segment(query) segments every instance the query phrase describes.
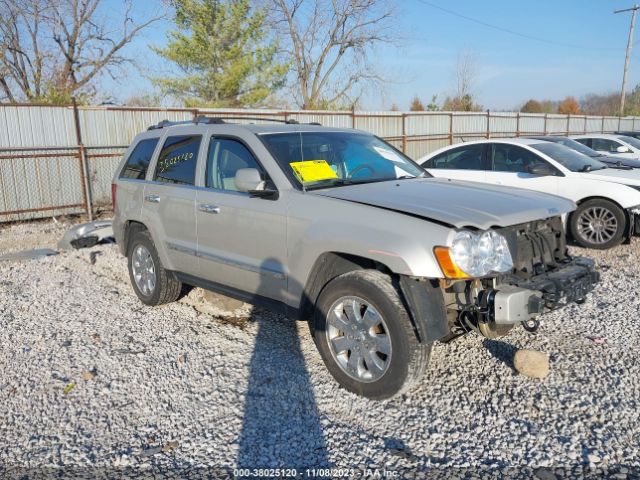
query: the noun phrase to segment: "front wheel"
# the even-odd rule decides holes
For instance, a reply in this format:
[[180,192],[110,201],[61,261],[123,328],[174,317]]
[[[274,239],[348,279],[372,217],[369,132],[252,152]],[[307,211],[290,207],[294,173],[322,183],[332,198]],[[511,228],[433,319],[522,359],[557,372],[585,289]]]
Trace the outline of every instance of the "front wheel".
[[372,399],[386,399],[406,391],[421,377],[427,368],[432,344],[420,344],[414,332],[410,318],[397,289],[393,285],[391,277],[376,270],[360,270],[344,274],[331,281],[322,291],[318,299],[311,327],[316,345],[330,373],[347,390]]
[[583,247],[597,249],[607,249],[615,246],[621,243],[627,226],[627,221],[624,211],[613,202],[603,199],[593,199],[582,203],[571,216],[569,225],[572,236],[577,243]]

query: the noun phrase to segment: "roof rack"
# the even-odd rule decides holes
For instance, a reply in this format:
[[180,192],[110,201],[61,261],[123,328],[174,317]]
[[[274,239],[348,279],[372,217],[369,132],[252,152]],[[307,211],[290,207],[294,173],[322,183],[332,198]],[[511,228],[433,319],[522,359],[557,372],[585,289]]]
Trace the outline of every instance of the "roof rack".
[[[175,121],[161,120],[158,124],[149,126],[147,130],[153,130],[176,125],[194,124],[225,124],[230,123],[225,120],[250,120],[290,124],[299,124],[301,123],[294,119],[285,119],[287,120],[273,118],[269,118],[246,116],[209,117],[201,115],[196,117],[192,120],[180,121]],[[317,122],[310,122],[306,125],[316,125],[320,126],[321,124]]]

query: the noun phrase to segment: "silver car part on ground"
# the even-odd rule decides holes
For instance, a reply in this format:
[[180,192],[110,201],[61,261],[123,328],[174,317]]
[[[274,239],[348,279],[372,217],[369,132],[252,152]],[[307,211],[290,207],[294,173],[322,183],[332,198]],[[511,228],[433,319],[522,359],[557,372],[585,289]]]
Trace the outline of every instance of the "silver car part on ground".
[[0,255],[0,261],[7,261],[24,260],[35,259],[40,258],[46,256],[56,255],[59,253],[57,251],[47,248],[41,248],[39,249],[35,249],[16,252],[9,253]]
[[63,249],[74,249],[90,247],[106,240],[113,239],[114,234],[111,220],[104,220],[100,221],[95,221],[77,225],[68,230],[63,237],[58,243],[58,248]]

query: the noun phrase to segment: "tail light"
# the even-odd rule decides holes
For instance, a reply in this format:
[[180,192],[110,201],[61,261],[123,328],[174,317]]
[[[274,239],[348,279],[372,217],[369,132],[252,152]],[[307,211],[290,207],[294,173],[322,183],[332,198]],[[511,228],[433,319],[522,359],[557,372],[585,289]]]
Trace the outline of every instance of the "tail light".
[[117,185],[118,184],[112,183],[111,187],[112,205],[113,210],[115,211],[116,205],[116,199]]

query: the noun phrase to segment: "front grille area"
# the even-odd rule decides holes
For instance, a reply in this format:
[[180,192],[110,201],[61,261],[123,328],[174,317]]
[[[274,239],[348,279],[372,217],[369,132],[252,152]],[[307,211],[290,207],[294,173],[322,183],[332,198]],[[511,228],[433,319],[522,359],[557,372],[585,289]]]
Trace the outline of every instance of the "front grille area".
[[567,253],[565,233],[561,217],[557,216],[542,220],[529,222],[501,229],[499,231],[508,241],[514,263],[514,270],[510,273],[521,279],[525,279],[548,272],[555,269],[560,265],[565,264],[571,260]]

